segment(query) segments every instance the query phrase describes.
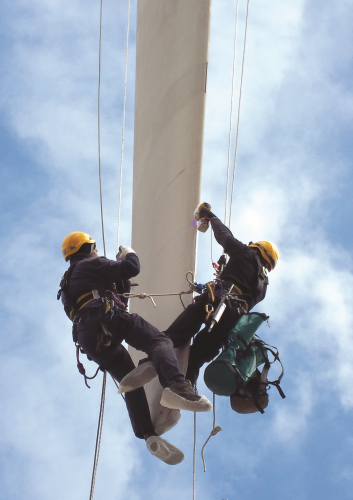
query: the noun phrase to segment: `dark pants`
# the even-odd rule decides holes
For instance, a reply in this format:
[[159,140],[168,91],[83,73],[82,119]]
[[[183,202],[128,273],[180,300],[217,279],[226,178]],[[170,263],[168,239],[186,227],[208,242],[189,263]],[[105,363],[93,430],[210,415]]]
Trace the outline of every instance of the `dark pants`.
[[[136,349],[146,352],[151,359],[163,387],[167,387],[175,383],[179,383],[185,380],[175,354],[172,342],[166,336],[136,314],[132,314],[122,311],[117,311],[111,320],[103,320],[106,328],[111,335],[104,338],[104,343],[97,348],[98,340],[102,334],[101,322],[103,314],[101,308],[87,308],[81,315],[81,320],[78,326],[78,341],[84,352],[102,368],[112,375],[119,383],[125,375],[135,368],[134,364],[128,352],[121,344],[123,340]],[[140,438],[154,430],[144,389],[140,388],[125,394],[125,400],[131,422],[135,435]]]
[[[199,332],[200,329],[205,320],[206,315],[205,306],[208,302],[207,294],[197,298],[195,302],[187,307],[171,325],[165,332],[173,342],[174,347],[179,347],[183,345],[196,335],[190,349],[188,367],[186,377],[194,386],[199,375],[200,368],[207,362],[212,361],[218,354],[222,346],[226,344],[229,331],[234,327],[241,315],[238,311],[236,305],[229,306],[228,303],[219,323],[214,326],[210,333],[208,330],[210,322],[209,320],[206,326]],[[221,292],[216,290],[214,308],[216,309],[221,299]]]

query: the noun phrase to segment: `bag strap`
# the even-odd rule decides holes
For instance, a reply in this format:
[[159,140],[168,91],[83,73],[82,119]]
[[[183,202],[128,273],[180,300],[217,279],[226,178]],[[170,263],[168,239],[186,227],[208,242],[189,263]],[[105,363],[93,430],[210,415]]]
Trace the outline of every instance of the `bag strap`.
[[[278,349],[273,346],[270,346],[264,342],[258,337],[257,337],[256,341],[258,344],[263,356],[266,361],[261,375],[259,384],[261,385],[265,383],[267,385],[272,385],[276,387],[282,399],[285,399],[286,397],[281,387],[280,386],[280,382],[284,374],[284,368],[282,363],[279,357]],[[273,381],[267,381],[267,375],[271,364],[273,364],[277,360],[280,364],[282,369],[281,373],[277,379]],[[264,347],[268,351],[274,356],[274,361],[270,362],[264,350]],[[266,372],[266,381],[264,381],[262,376],[265,370]],[[274,352],[271,347],[276,350]]]
[[74,268],[79,261],[77,261],[70,265],[70,266],[65,272],[61,279],[60,286],[60,288],[57,294],[57,300],[59,300],[61,296],[62,291],[67,285],[69,278],[71,275]]

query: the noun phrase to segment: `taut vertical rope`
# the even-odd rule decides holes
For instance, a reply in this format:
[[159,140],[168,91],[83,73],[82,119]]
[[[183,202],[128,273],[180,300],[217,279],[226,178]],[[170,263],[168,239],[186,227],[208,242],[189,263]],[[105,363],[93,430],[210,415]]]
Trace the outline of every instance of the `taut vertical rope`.
[[93,500],[95,481],[97,468],[99,457],[100,448],[102,432],[104,412],[105,400],[106,378],[106,372],[104,372],[103,379],[100,409],[99,418],[97,431],[96,442],[94,460],[92,475],[90,495],[89,500]]
[[[103,0],[100,1],[100,23],[99,46],[99,67],[98,90],[98,148],[99,170],[99,180],[100,198],[101,220],[102,233],[104,256],[106,256],[105,238],[104,231],[103,205],[102,198],[101,166],[100,135],[100,94],[101,72],[101,50],[102,28],[102,20]],[[106,380],[106,372],[104,372],[102,386],[100,409],[97,432],[93,467],[92,474],[90,494],[89,500],[93,500],[94,491],[97,468],[98,464],[102,432],[105,400]]]
[[196,488],[196,432],[197,428],[196,424],[197,424],[196,416],[196,412],[194,412],[194,434],[193,453],[193,500],[195,500]]
[[236,50],[237,33],[238,19],[238,10],[239,0],[237,0],[236,7],[235,29],[234,38],[233,61],[232,77],[231,96],[230,121],[229,127],[228,150],[227,165],[226,186],[225,207],[224,224],[226,224],[227,215],[228,197],[228,192],[229,176],[230,166],[231,144],[232,128],[233,106],[234,87],[235,77],[235,72]]
[[103,0],[101,0],[100,7],[100,24],[99,47],[99,66],[98,89],[98,150],[99,172],[99,177],[100,199],[101,221],[103,244],[104,256],[106,256],[105,240],[104,229],[103,206],[102,195],[101,169],[101,152],[100,129],[100,99],[101,77],[101,51],[102,29],[102,18]]
[[117,252],[118,254],[119,243],[120,223],[121,205],[122,183],[123,164],[124,144],[125,121],[126,107],[126,102],[127,80],[128,58],[129,27],[130,23],[130,6],[131,0],[128,0],[127,28],[126,39],[125,65],[124,90],[123,110],[122,129],[121,155],[120,170],[119,193],[118,215],[117,238]]
[[247,0],[247,8],[246,15],[245,30],[243,50],[242,67],[241,72],[241,76],[239,96],[238,110],[237,123],[236,137],[235,152],[233,170],[232,184],[231,193],[230,207],[229,212],[229,220],[228,227],[230,227],[232,211],[233,196],[234,190],[234,184],[236,165],[238,146],[239,125],[240,119],[241,98],[242,96],[243,76],[244,72],[245,52],[246,47],[247,33],[248,18],[249,8],[249,0]]

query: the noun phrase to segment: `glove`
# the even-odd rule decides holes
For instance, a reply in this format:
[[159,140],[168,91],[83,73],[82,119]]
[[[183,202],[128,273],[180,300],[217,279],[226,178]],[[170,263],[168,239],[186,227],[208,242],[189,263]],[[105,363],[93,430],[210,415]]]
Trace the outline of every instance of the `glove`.
[[211,218],[216,217],[210,210],[211,209],[211,205],[205,202],[201,203],[196,209],[194,213],[194,218],[198,221],[203,218],[207,217],[211,219]]
[[126,247],[122,245],[120,246],[119,247],[119,251],[117,255],[116,256],[116,260],[125,260],[127,254],[133,253],[136,254],[136,252],[130,247]]

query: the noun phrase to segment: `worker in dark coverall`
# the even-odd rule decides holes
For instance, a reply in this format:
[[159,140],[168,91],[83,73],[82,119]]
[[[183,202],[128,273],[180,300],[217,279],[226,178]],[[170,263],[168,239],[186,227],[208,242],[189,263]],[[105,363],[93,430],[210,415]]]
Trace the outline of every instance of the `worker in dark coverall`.
[[[217,241],[223,248],[229,259],[220,276],[220,280],[214,289],[215,300],[213,304],[215,311],[225,291],[229,291],[233,284],[232,291],[244,296],[246,303],[246,310],[249,311],[265,297],[268,280],[266,273],[263,268],[269,271],[273,270],[278,260],[278,249],[273,243],[262,241],[246,245],[234,238],[231,232],[211,211],[204,208],[202,203],[197,213],[197,219],[209,219]],[[241,315],[236,304],[231,301],[227,303],[226,308],[219,322],[208,332],[211,318],[206,322],[206,326],[199,332],[200,328],[205,321],[206,316],[205,307],[209,302],[209,294],[205,293],[195,299],[165,332],[173,342],[175,348],[185,344],[198,332],[190,349],[189,362],[186,377],[194,386],[198,377],[200,369],[204,363],[209,362],[217,356],[222,345],[226,345],[228,334],[236,324]]]
[[[172,342],[161,332],[136,314],[129,314],[124,304],[113,305],[109,302],[110,292],[116,288],[117,293],[129,292],[129,279],[139,274],[140,270],[139,258],[131,247],[121,247],[116,261],[98,256],[95,241],[87,233],[76,232],[68,235],[63,241],[62,252],[66,261],[70,261],[70,266],[61,280],[61,297],[66,313],[74,323],[75,340],[88,357],[109,373],[119,382],[135,367],[129,354],[122,344],[123,340],[136,349],[146,352],[151,360],[164,390],[162,395],[161,404],[169,408],[196,411],[208,411],[212,409],[211,403],[203,396],[197,395],[185,379],[176,357]],[[184,456],[180,450],[156,435],[150,416],[149,408],[144,389],[142,387],[126,393],[125,400],[134,433],[139,438],[145,439],[150,452],[167,463],[176,464],[183,460]]]

